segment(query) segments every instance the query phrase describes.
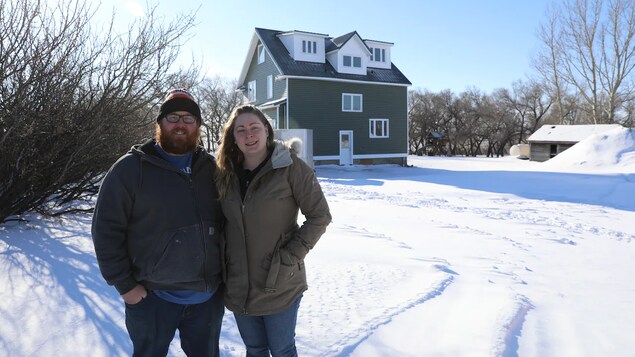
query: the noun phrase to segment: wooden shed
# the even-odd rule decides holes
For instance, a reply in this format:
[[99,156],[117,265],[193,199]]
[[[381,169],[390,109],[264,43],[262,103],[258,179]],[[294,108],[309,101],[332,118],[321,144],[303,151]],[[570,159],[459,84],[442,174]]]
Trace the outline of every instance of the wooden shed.
[[600,124],[596,125],[544,125],[530,136],[527,140],[530,146],[530,161],[546,161],[592,135],[604,133],[621,126],[617,124]]

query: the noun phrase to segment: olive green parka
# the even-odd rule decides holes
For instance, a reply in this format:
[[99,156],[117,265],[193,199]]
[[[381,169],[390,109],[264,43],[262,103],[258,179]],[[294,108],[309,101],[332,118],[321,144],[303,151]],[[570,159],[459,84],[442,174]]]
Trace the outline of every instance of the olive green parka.
[[[313,170],[283,143],[277,141],[271,157],[250,183],[242,201],[238,178],[234,175],[229,191],[221,203],[226,220],[224,236],[221,240],[221,249],[225,287],[225,303],[228,309],[236,313],[260,316],[280,312],[289,307],[307,288],[304,258],[325,231],[332,218],[328,205]],[[306,217],[301,226],[297,225],[299,210]]]

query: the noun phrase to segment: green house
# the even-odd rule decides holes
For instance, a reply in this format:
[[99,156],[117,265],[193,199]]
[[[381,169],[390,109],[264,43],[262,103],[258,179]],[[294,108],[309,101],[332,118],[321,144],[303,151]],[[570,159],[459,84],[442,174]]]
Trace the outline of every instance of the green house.
[[312,136],[313,160],[315,164],[338,164],[342,165],[392,163],[406,165],[408,136],[407,90],[411,83],[391,61],[391,50],[393,43],[366,39],[362,39],[356,31],[334,38],[326,34],[300,31],[284,31],[256,28],[238,82],[238,87],[243,93],[245,102],[258,107],[267,115],[274,129],[310,129]]

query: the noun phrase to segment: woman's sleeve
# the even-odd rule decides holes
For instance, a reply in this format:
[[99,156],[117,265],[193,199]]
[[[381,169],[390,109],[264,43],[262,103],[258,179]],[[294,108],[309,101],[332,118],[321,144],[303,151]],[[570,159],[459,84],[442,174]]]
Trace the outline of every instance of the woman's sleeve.
[[288,264],[304,259],[309,250],[313,248],[331,222],[332,218],[330,212],[328,204],[313,169],[300,159],[293,157],[294,162],[291,166],[289,176],[289,180],[294,197],[302,213],[306,219],[295,234],[293,238],[281,249],[281,258],[283,263]]

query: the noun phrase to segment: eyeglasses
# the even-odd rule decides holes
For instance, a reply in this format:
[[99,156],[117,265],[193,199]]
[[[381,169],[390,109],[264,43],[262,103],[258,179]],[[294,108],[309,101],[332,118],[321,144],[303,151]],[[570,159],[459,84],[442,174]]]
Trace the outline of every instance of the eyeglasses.
[[175,114],[167,114],[165,117],[166,120],[171,123],[177,123],[182,119],[183,123],[188,124],[192,124],[196,122],[197,118],[194,116],[190,114],[181,115]]

